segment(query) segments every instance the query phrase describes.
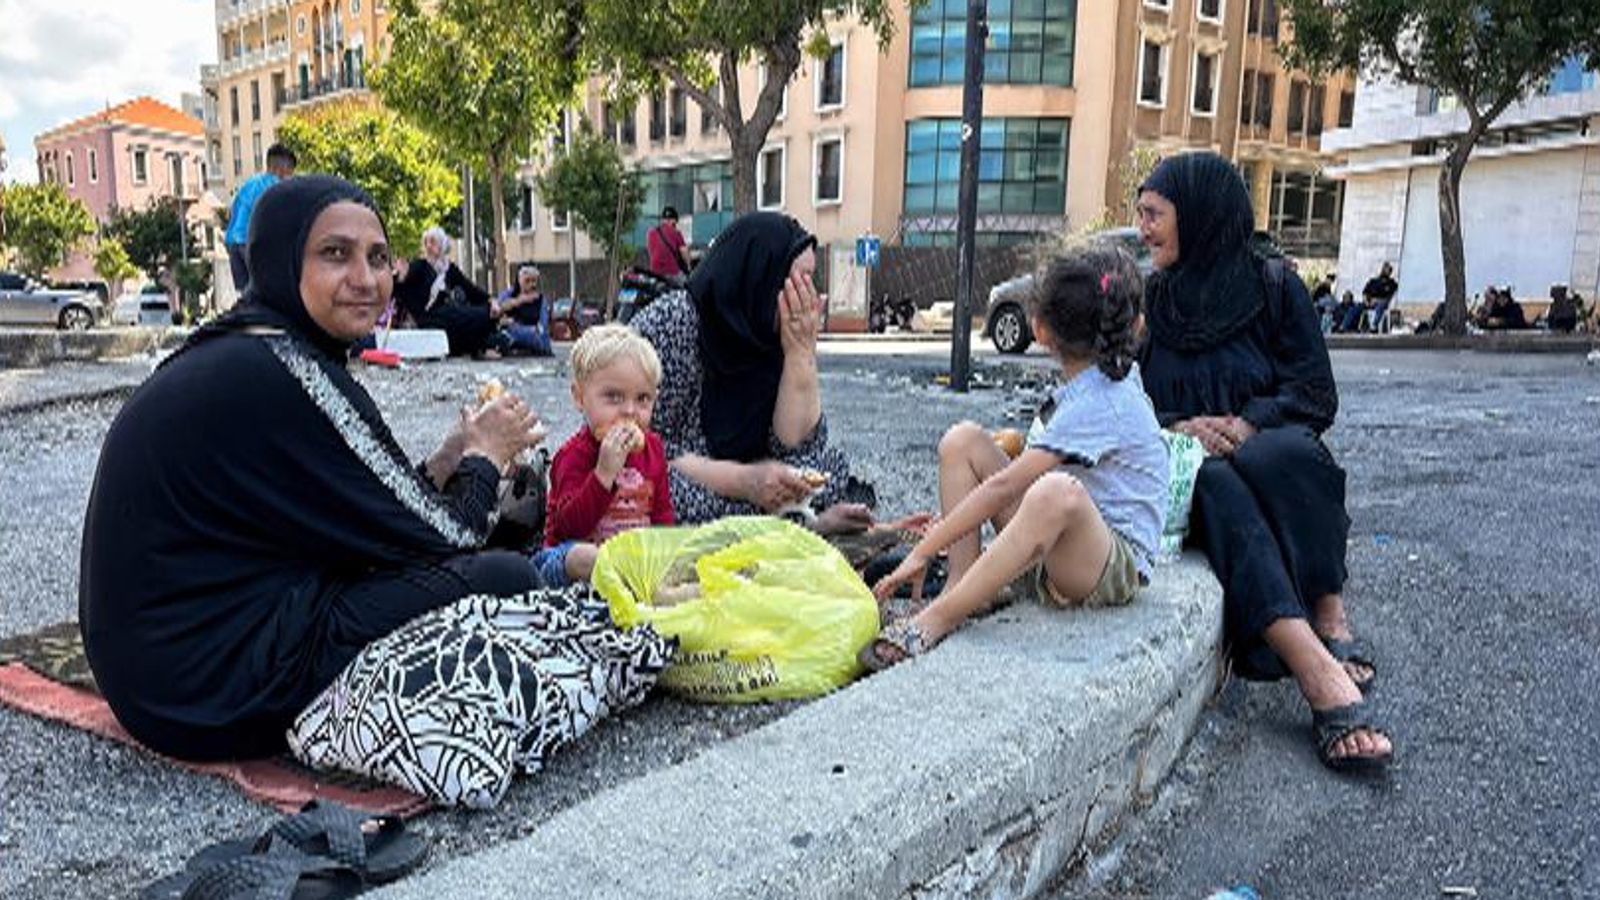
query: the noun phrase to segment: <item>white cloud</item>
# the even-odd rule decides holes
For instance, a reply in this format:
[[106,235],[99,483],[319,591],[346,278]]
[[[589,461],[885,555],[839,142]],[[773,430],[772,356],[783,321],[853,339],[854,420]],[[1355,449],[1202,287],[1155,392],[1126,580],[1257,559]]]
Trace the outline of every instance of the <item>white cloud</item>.
[[9,165],[3,179],[31,180],[35,177],[32,142],[36,135],[71,120],[143,94],[176,106],[181,92],[199,92],[199,65],[216,59],[215,8],[212,0],[0,0],[0,22],[6,23],[0,45],[0,132],[4,137]]

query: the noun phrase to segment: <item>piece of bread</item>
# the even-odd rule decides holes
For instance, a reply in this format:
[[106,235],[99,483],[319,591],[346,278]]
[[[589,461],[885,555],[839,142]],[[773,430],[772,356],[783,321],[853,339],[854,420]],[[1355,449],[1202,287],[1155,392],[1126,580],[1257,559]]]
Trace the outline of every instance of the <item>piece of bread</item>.
[[505,394],[506,390],[502,382],[497,378],[491,378],[480,386],[477,395],[477,399],[480,406],[487,405]]
[[595,430],[596,440],[603,443],[609,433],[616,427],[624,427],[630,431],[627,452],[631,454],[643,449],[646,443],[644,432],[637,424],[620,419],[616,419]]
[[1016,459],[1022,452],[1025,447],[1026,440],[1025,436],[1020,430],[1012,428],[1003,428],[993,432],[992,437],[997,446],[1011,459]]
[[819,470],[807,468],[797,469],[798,476],[814,491],[818,490],[825,486],[830,480],[830,474]]

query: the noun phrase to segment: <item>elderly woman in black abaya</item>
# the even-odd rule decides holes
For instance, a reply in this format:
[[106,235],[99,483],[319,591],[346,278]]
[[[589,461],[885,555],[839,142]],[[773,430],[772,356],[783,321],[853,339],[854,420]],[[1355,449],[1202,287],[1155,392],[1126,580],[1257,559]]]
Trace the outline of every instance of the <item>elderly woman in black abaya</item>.
[[80,618],[87,654],[100,689],[127,731],[158,752],[187,760],[262,756],[283,749],[288,724],[364,646],[425,612],[474,594],[513,595],[535,587],[529,559],[517,553],[482,551],[503,470],[536,439],[536,414],[509,394],[464,416],[421,469],[409,465],[370,397],[343,367],[348,346],[371,331],[391,291],[389,248],[371,197],[335,177],[312,176],[286,181],[264,194],[255,212],[249,241],[252,281],[238,308],[195,334],[144,383],[119,413],[105,440],[85,523],[80,586]]
[[1293,676],[1312,709],[1316,747],[1323,762],[1336,770],[1381,768],[1393,754],[1388,735],[1361,695],[1377,675],[1369,653],[1351,638],[1341,594],[1346,577],[1345,475],[1320,439],[1337,411],[1337,392],[1317,317],[1303,283],[1279,261],[1258,259],[1247,247],[1254,221],[1245,184],[1229,163],[1213,153],[1174,156],[1161,163],[1141,188],[1137,209],[1141,231],[1157,269],[1146,288],[1150,332],[1140,360],[1145,387],[1164,425],[1199,439],[1208,453],[1195,486],[1192,530],[1224,588],[1225,628],[1236,672],[1253,680]]
[[[821,305],[812,283],[816,264],[815,239],[788,215],[755,212],[735,220],[716,240],[684,289],[662,296],[630,323],[656,347],[664,372],[652,424],[666,445],[674,511],[679,522],[701,523],[725,516],[773,512],[807,499],[820,514],[812,527],[824,533],[858,530],[871,524],[870,506],[875,502],[870,486],[851,477],[846,457],[828,442],[827,423],[822,411],[816,352]],[[801,475],[808,469],[828,478],[817,492]]]
[[509,348],[510,341],[498,328],[498,312],[490,301],[489,294],[473,282],[449,257],[452,241],[442,228],[434,227],[425,232],[423,238],[423,255],[411,262],[394,287],[394,296],[419,328],[445,330],[451,355],[474,355],[498,354]]

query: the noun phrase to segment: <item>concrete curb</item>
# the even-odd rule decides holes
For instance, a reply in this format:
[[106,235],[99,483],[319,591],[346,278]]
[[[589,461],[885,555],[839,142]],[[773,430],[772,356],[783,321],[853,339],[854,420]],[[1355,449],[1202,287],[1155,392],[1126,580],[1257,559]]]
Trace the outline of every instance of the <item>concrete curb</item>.
[[187,331],[180,329],[127,328],[77,332],[44,330],[0,331],[0,368],[31,368],[66,361],[87,361],[140,355],[177,346],[187,335]]
[[1545,331],[1490,333],[1463,336],[1398,334],[1386,335],[1333,334],[1325,336],[1329,349],[1394,350],[1464,350],[1495,353],[1586,353],[1600,345],[1598,336],[1585,334],[1553,334]]
[[1220,589],[1203,561],[1192,555],[1161,568],[1153,585],[1128,609],[1057,613],[1027,602],[975,623],[929,655],[857,684],[686,762],[611,789],[552,818],[528,837],[444,864],[376,894],[391,899],[441,896],[739,898],[1028,897],[1040,891],[1085,847],[1156,786],[1177,758],[1218,678],[1222,610]]

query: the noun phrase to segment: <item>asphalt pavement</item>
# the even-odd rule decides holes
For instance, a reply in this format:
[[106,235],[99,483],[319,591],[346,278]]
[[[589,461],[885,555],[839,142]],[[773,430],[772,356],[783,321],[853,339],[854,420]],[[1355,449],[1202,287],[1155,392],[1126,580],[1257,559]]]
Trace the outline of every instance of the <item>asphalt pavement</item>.
[[[1328,440],[1350,473],[1350,609],[1354,626],[1379,652],[1381,700],[1401,754],[1389,778],[1363,783],[1333,776],[1317,764],[1307,735],[1309,716],[1291,685],[1230,684],[1208,711],[1186,757],[1150,807],[1053,891],[1056,897],[1201,897],[1215,887],[1246,882],[1266,897],[1425,897],[1470,887],[1481,897],[1600,896],[1600,799],[1594,764],[1600,744],[1596,539],[1600,534],[1600,367],[1585,367],[1582,356],[1534,357],[1453,353],[1342,352],[1334,354],[1344,409]],[[217,836],[255,831],[273,816],[223,785],[72,731],[0,709],[0,897],[124,896]],[[100,440],[120,404],[127,371],[91,376],[58,367],[49,371],[112,386],[92,400],[0,403],[0,636],[19,633],[75,615],[78,538]],[[833,436],[877,485],[888,516],[932,507],[932,448],[943,428],[962,417],[997,425],[1023,410],[1010,386],[1048,373],[1049,359],[1037,353],[998,366],[984,353],[981,390],[957,397],[934,384],[949,351],[940,344],[825,347],[823,388]],[[705,708],[659,699],[623,718],[605,723],[536,778],[523,780],[495,812],[432,815],[417,825],[444,859],[528,833],[552,815],[608,787],[694,756],[712,744],[780,717],[793,707]],[[546,412],[558,438],[577,426],[559,363],[515,361],[490,364],[449,363],[361,374],[410,453],[429,450],[480,377],[496,374]]]

